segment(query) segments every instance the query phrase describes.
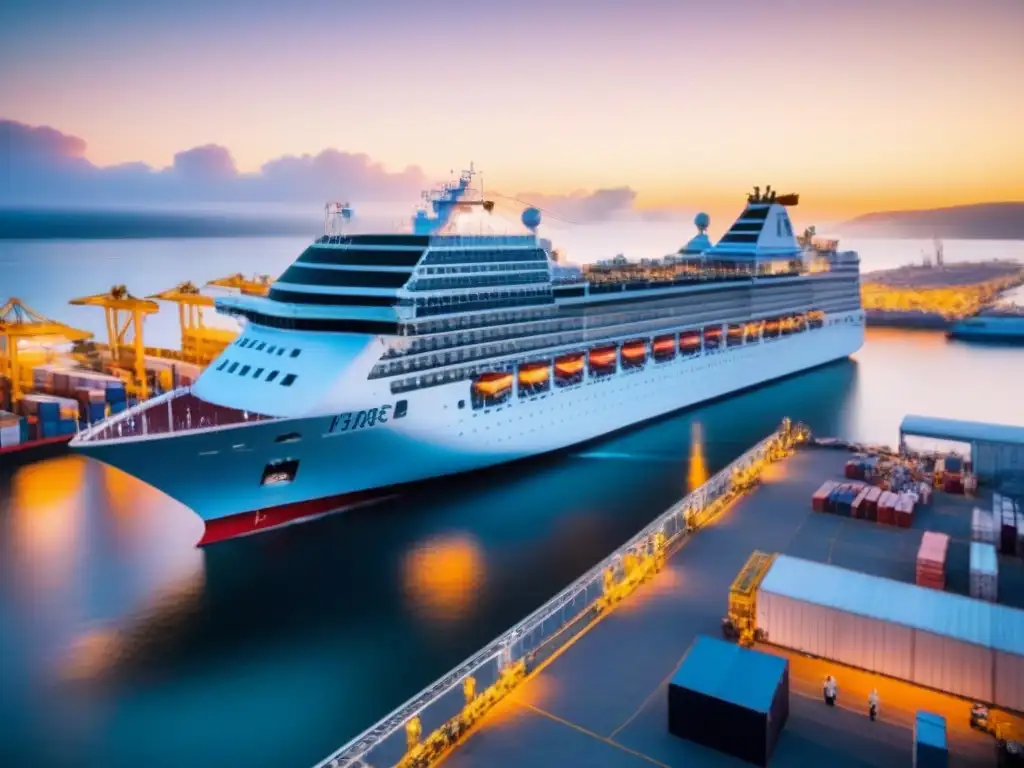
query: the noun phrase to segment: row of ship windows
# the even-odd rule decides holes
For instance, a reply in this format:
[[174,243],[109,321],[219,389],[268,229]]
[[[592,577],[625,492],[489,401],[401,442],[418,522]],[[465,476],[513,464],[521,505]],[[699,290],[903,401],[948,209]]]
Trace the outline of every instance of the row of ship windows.
[[510,272],[532,270],[540,270],[547,274],[547,265],[533,262],[504,262],[490,265],[464,265],[444,267],[421,267],[417,270],[419,274],[434,275],[445,275],[491,273]]
[[[238,376],[245,377],[249,375],[252,370],[252,379],[260,379],[266,368],[259,367],[253,370],[253,366],[247,364],[243,364],[225,359],[216,368],[217,371],[223,371],[227,374],[236,374],[236,370]],[[289,387],[298,379],[296,374],[288,373],[280,379],[279,385]],[[268,383],[275,381],[280,374],[280,370],[271,370],[263,380]]]
[[[268,342],[263,342],[253,338],[245,338],[241,337],[232,342],[240,348],[248,348],[254,351],[263,351],[266,347],[266,352],[271,355],[283,356],[287,348],[283,346],[273,345],[268,346]],[[301,349],[297,348],[291,348],[289,355],[292,358],[297,358],[301,353]]]
[[[457,312],[469,312],[546,304],[553,305],[554,301],[550,287],[542,289],[530,289],[517,292],[504,291],[487,294],[468,294],[435,296],[415,299],[416,316],[420,317]],[[402,301],[401,306],[411,302]]]
[[509,286],[549,282],[549,275],[546,269],[542,271],[520,272],[512,275],[494,274],[482,274],[471,276],[456,276],[433,278],[419,278],[412,281],[408,286],[408,290],[428,290],[451,289],[492,286]]
[[[732,347],[759,342],[763,339],[769,341],[811,329],[819,329],[826,325],[823,313],[812,313],[806,316],[794,316],[735,326],[727,326],[728,331],[723,333],[721,325],[661,335],[654,340],[671,338],[678,347],[680,356],[685,357],[716,350],[723,346]],[[480,364],[465,368],[447,370],[392,382],[391,391],[395,394],[476,377],[485,373],[506,373],[526,361],[511,362],[507,361]],[[618,349],[642,341],[635,340],[623,343],[607,341],[594,343],[596,348]],[[510,345],[509,354],[530,351],[523,345]],[[674,352],[669,356],[655,357],[656,362],[665,362],[676,357]],[[549,337],[541,347],[548,348],[559,345]],[[826,324],[844,322],[834,319]]]
[[490,250],[457,250],[435,251],[428,252],[422,261],[422,265],[433,264],[452,264],[498,262],[515,260],[516,261],[546,261],[546,256],[543,250],[537,249],[523,249]]
[[[481,343],[485,341],[494,341],[569,331],[576,331],[586,328],[592,329],[678,318],[680,313],[678,307],[661,309],[635,310],[631,312],[606,313],[596,316],[582,316],[539,320],[536,316],[518,317],[516,313],[502,313],[495,318],[496,326],[468,329],[477,324],[472,316],[460,318],[464,331],[435,336],[419,337],[410,343],[406,350],[390,349],[382,356],[382,360]],[[736,299],[724,299],[717,302],[709,301],[701,308],[705,311],[726,313],[730,303],[736,307]],[[833,311],[855,310],[859,307],[851,302],[851,306],[819,307]],[[796,299],[790,305],[804,303]]]

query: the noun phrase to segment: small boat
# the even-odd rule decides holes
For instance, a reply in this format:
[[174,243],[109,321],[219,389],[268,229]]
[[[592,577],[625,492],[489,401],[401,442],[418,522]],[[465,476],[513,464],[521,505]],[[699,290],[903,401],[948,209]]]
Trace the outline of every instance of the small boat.
[[520,386],[534,386],[549,382],[550,378],[550,363],[546,362],[530,363],[521,365],[518,372],[519,382]]
[[487,397],[493,397],[511,389],[513,382],[513,377],[511,373],[505,372],[488,372],[482,374],[474,381],[472,386],[474,393]]

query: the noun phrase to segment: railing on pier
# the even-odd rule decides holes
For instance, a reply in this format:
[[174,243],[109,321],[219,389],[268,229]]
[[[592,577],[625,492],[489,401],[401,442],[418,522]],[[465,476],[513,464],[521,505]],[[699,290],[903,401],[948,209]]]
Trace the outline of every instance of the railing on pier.
[[[382,768],[386,766],[429,766],[430,759],[411,760],[407,755],[409,731],[428,734],[450,746],[511,687],[509,671],[517,679],[562,647],[586,622],[597,617],[614,599],[611,593],[634,587],[652,571],[640,565],[657,561],[722,510],[731,499],[754,483],[763,465],[785,455],[791,445],[810,436],[804,427],[792,427],[787,420],[779,430],[761,441],[667,511],[539,609],[320,763],[316,768]],[[492,699],[474,707],[475,702],[488,696]],[[486,691],[474,699],[475,690]]]

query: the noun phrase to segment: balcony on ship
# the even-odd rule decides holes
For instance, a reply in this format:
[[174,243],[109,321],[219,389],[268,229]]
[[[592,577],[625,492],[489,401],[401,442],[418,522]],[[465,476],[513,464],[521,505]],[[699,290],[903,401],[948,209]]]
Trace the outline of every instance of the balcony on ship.
[[278,418],[209,403],[192,394],[190,387],[183,387],[140,403],[125,411],[92,426],[77,435],[76,443],[92,443],[150,436],[165,436],[188,432],[194,432],[229,426],[237,426]]

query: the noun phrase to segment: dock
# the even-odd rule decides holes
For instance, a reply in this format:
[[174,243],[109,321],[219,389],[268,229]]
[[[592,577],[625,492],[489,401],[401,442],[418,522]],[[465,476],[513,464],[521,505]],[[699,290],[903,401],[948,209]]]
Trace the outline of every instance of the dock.
[[[953,537],[949,557],[949,591],[966,594],[971,508],[980,501],[940,494],[908,530],[811,511],[809,498],[825,479],[841,479],[847,452],[808,448],[766,470],[761,487],[740,500],[719,519],[684,544],[653,579],[572,643],[506,698],[443,763],[450,768],[481,765],[710,766],[741,765],[738,761],[669,735],[667,728],[667,683],[697,635],[719,636],[730,583],[754,549],[778,552],[913,583],[917,548],[924,530],[941,530]],[[994,739],[969,729],[970,702],[913,685],[777,649],[765,649],[790,658],[791,713],[771,764],[776,765],[911,765],[913,716],[920,708],[947,716],[952,764],[993,765],[995,757]],[[1005,557],[1001,562],[1002,594],[1021,604],[1024,562]],[[841,689],[838,709],[826,708],[821,699],[821,681],[827,673],[836,676]],[[867,695],[875,686],[882,700],[880,720],[872,724],[866,716]]]

